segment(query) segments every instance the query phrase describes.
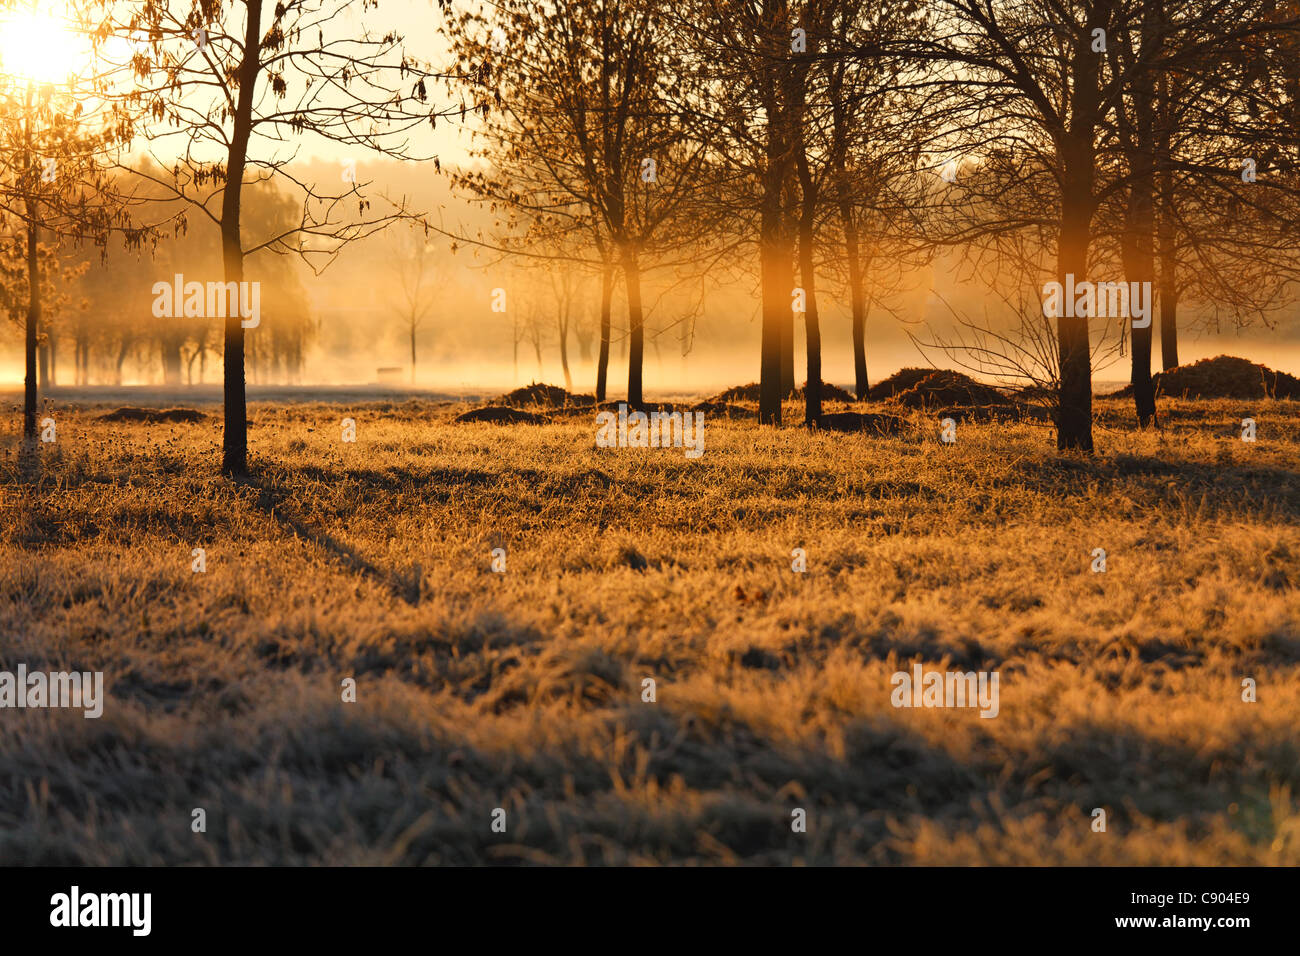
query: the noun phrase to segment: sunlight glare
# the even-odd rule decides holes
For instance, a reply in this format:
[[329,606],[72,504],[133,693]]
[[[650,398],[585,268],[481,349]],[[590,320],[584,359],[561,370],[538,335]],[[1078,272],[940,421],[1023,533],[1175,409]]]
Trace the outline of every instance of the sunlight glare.
[[89,39],[82,33],[68,29],[64,22],[44,11],[20,10],[0,12],[0,76],[16,81],[32,80],[38,83],[61,83],[77,75],[91,57]]

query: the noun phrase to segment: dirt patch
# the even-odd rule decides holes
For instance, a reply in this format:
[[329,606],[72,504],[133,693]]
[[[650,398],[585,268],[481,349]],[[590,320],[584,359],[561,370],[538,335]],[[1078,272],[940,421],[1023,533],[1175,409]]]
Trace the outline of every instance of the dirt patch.
[[741,419],[757,419],[757,412],[752,409],[732,404],[710,400],[698,403],[690,407],[690,411],[702,412],[710,416]]
[[526,386],[518,388],[498,398],[495,404],[514,408],[529,407],[558,408],[578,406],[595,406],[595,398],[591,395],[575,395],[558,386],[535,382]]
[[729,408],[735,417],[756,417],[756,413],[746,408],[735,406],[724,406],[720,403],[704,402],[685,408],[672,402],[646,403],[631,405],[624,400],[610,400],[597,405],[560,408],[551,410],[548,414],[553,418],[567,418],[591,416],[597,413],[607,411],[617,414],[622,405],[628,414],[639,411],[647,415],[654,413],[669,414],[686,410],[694,410],[724,414],[723,407]]
[[981,406],[957,406],[942,408],[933,413],[940,419],[951,418],[958,422],[1021,421],[1025,420],[1047,422],[1051,420],[1051,416],[1047,409],[1035,406],[1012,403],[1000,403]]
[[818,428],[828,431],[849,432],[869,432],[881,435],[896,435],[901,433],[907,425],[907,420],[891,415],[873,413],[840,412],[821,415]]
[[590,418],[601,409],[593,405],[587,406],[567,406],[549,409],[545,412],[552,421],[560,419],[573,418]]
[[527,424],[545,424],[549,421],[548,417],[514,408],[494,405],[471,410],[458,416],[453,420],[457,423]]
[[179,423],[195,423],[205,421],[207,416],[197,410],[188,408],[150,409],[132,406],[125,406],[99,416],[97,420],[109,422]]
[[612,400],[602,403],[597,410],[605,411],[618,412],[620,406],[625,406],[629,414],[634,411],[639,411],[648,415],[653,412],[670,413],[679,410],[675,404],[670,402],[631,404],[623,400]]
[[[1153,383],[1158,394],[1183,398],[1223,398],[1258,399],[1266,397],[1300,399],[1300,379],[1239,357],[1223,355],[1181,366],[1153,375]],[[1112,397],[1133,397],[1133,388],[1131,384],[1114,393]]]
[[625,406],[629,414],[637,410],[648,415],[652,413],[669,414],[676,412],[701,412],[710,416],[746,420],[757,418],[757,413],[753,408],[710,400],[706,400],[683,408],[673,403],[648,403],[637,406],[627,406],[626,402],[608,401],[597,406],[560,408],[549,412],[552,419],[589,416],[599,412],[608,411],[617,414],[620,404]]
[[1005,404],[1002,393],[961,373],[949,370],[935,371],[917,382],[912,387],[893,396],[892,401],[910,408],[930,408],[938,406],[984,406]]

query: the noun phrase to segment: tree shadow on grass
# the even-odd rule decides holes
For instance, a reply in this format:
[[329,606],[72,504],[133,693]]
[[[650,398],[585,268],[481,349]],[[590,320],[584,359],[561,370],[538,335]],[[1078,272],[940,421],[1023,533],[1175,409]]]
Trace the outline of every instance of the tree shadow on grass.
[[24,438],[19,440],[18,449],[18,479],[20,484],[31,486],[38,483],[42,474],[39,444],[37,440]]
[[[449,494],[458,489],[481,487],[499,482],[502,476],[491,471],[463,468],[420,468],[391,466],[381,469],[305,464],[296,464],[291,466],[277,466],[274,471],[268,469],[263,477],[283,485],[293,482],[312,481],[333,485],[343,481],[355,482],[369,489],[391,493],[418,491]],[[526,478],[540,478],[542,473],[529,470],[510,471],[511,476]]]
[[0,438],[0,454],[7,458],[11,450],[15,453],[15,463],[12,472],[6,467],[0,473],[0,484],[33,485],[38,484],[42,475],[42,467],[39,440],[29,439],[20,434],[8,434]]
[[526,489],[532,497],[553,496],[575,498],[580,495],[606,495],[614,491],[633,498],[663,492],[670,478],[651,477],[642,479],[614,476],[598,468],[582,467],[563,472],[530,468],[515,468],[503,471],[463,468],[390,466],[381,470],[322,465],[296,465],[274,472],[275,479],[281,483],[316,482],[333,486],[343,482],[355,483],[368,490],[388,494],[411,494],[428,503],[445,504],[464,499],[467,492],[485,492],[495,497],[503,487]]
[[421,593],[422,569],[417,562],[408,571],[389,570],[374,564],[353,548],[327,532],[312,526],[307,519],[300,515],[293,497],[293,490],[264,477],[248,477],[234,480],[238,484],[257,489],[258,493],[254,505],[297,537],[309,542],[329,555],[354,574],[377,583],[389,590],[395,597],[411,605],[418,605]]
[[[213,862],[282,865],[383,857],[388,864],[561,862],[599,864],[635,861],[760,863],[911,862],[906,836],[891,830],[886,821],[930,821],[944,832],[970,834],[989,826],[1013,840],[1026,836],[1021,821],[1038,816],[1048,828],[1029,833],[1049,848],[1060,831],[1079,826],[1086,842],[1091,808],[1105,807],[1113,833],[1142,842],[1147,821],[1187,824],[1192,836],[1266,788],[1268,768],[1245,760],[1239,773],[1212,773],[1215,754],[1202,753],[1200,742],[1176,743],[1084,723],[1040,736],[1040,746],[1017,750],[988,737],[970,754],[938,746],[908,722],[912,712],[887,710],[848,721],[842,755],[773,733],[744,719],[663,704],[604,707],[569,725],[557,725],[541,745],[486,747],[444,718],[385,721],[332,704],[305,704],[270,714],[247,711],[230,721],[215,752],[209,735],[146,750],[110,734],[87,735],[79,723],[59,730],[58,753],[75,762],[77,773],[51,774],[49,749],[27,748],[0,753],[0,768],[17,778],[52,778],[49,813],[83,821],[86,805],[114,807],[80,846],[118,864],[195,862],[188,832],[159,822],[186,817],[196,786],[238,826],[209,833]],[[14,860],[28,865],[58,859],[57,842],[24,846]],[[0,811],[22,822],[30,810],[19,792],[0,798]],[[1245,838],[1264,847],[1276,835],[1261,811],[1255,832],[1242,827]],[[496,836],[486,824],[499,806],[509,814],[509,837]],[[807,811],[807,833],[791,828],[794,808]],[[1161,854],[1162,849],[1134,846],[1133,854]],[[605,737],[613,732],[626,744],[611,748]]]
[[1269,506],[1272,516],[1278,512],[1300,518],[1300,471],[1265,465],[1187,461],[1172,462],[1155,456],[1122,454],[1109,457],[1056,457],[1016,462],[1015,469],[1025,487],[1036,492],[1066,497],[1085,495],[1098,486],[1122,486],[1154,503],[1195,498],[1210,515],[1226,514],[1239,515],[1248,502]]

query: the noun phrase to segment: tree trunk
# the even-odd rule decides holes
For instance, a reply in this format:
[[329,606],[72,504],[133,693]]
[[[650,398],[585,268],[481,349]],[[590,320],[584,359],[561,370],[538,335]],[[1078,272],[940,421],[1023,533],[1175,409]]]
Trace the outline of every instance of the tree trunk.
[[[1097,110],[1099,57],[1089,52],[1086,39],[1078,44],[1075,53],[1070,128],[1061,135],[1060,145],[1062,171],[1061,216],[1058,245],[1057,280],[1065,286],[1069,274],[1078,282],[1086,281],[1094,196],[1095,163],[1094,120]],[[1091,453],[1093,449],[1091,429],[1091,360],[1089,334],[1089,317],[1068,315],[1074,308],[1062,308],[1057,321],[1059,375],[1058,450],[1076,449]]]
[[760,239],[762,314],[760,377],[760,423],[780,425],[782,420],[781,361],[781,335],[782,311],[790,313],[790,296],[789,283],[782,280],[783,272],[779,264],[781,253],[779,238],[769,231],[769,225],[765,222],[762,228],[767,235]]
[[852,334],[854,355],[855,395],[861,401],[866,399],[869,388],[865,354],[865,323],[866,315],[863,270],[860,258],[857,225],[852,213],[852,203],[846,199],[840,202],[840,213],[845,236],[845,245],[849,274],[852,316]]
[[[578,347],[578,362],[583,365],[589,364],[592,360],[591,346],[592,342],[592,332],[589,326],[583,321],[574,325],[574,337]],[[580,308],[585,307],[585,303],[581,303]]]
[[560,354],[566,391],[572,393],[573,387],[567,352],[567,334],[568,320],[566,316],[564,321],[560,323],[558,329]]
[[[1144,428],[1157,423],[1153,380],[1151,375],[1152,331],[1151,324],[1144,328],[1134,327],[1129,321],[1132,333],[1131,350],[1131,381],[1139,427]],[[1124,255],[1128,282],[1151,283],[1154,268],[1154,258],[1151,243],[1150,204],[1142,209],[1142,197],[1129,199],[1137,207],[1133,214],[1136,239],[1133,249]],[[1153,320],[1153,307],[1147,317],[1148,322]],[[1149,230],[1144,233],[1140,231],[1144,226]],[[1136,183],[1133,191],[1139,191]]]
[[[1059,395],[1058,450],[1078,449],[1092,452],[1089,317],[1073,317],[1062,314],[1057,320],[1059,370],[1060,374]],[[1078,208],[1079,202],[1067,198],[1064,204],[1057,271],[1059,280],[1064,286],[1068,274],[1080,282],[1086,274],[1087,248],[1087,221],[1080,221],[1083,214]]]
[[606,264],[602,277],[602,286],[600,312],[600,341],[597,368],[596,399],[598,403],[606,401],[607,378],[610,348],[610,322],[612,297],[615,274],[612,266]]
[[762,323],[761,336],[759,424],[781,425],[782,421],[782,342],[784,321],[791,319],[791,293],[792,273],[788,247],[783,242],[783,194],[788,166],[788,145],[777,90],[777,67],[772,65],[763,69],[761,79],[761,102],[766,115],[765,167],[762,178],[759,247]]
[[1176,259],[1171,238],[1166,236],[1162,229],[1161,240],[1159,293],[1160,311],[1160,324],[1162,355],[1162,368],[1167,371],[1178,366],[1177,318],[1178,300],[1178,291],[1176,269]]
[[40,274],[38,252],[37,206],[34,200],[28,199],[26,206],[28,218],[27,231],[27,260],[29,301],[25,332],[24,426],[24,437],[30,439],[37,438],[37,338],[41,315],[40,286]]
[[131,342],[129,337],[124,336],[120,344],[114,367],[114,385],[121,386],[123,378],[122,368],[129,353]]
[[1155,165],[1157,170],[1159,210],[1157,226],[1158,233],[1160,325],[1163,369],[1168,370],[1178,366],[1177,327],[1178,290],[1174,182],[1172,167],[1172,97],[1169,90],[1170,77],[1163,75],[1160,79],[1157,116]]
[[626,246],[623,255],[623,268],[627,289],[629,316],[629,351],[628,393],[627,402],[630,407],[640,407],[643,403],[644,320],[641,290],[639,264],[635,249]]
[[164,335],[160,342],[164,384],[171,385],[177,385],[181,383],[182,349],[182,338],[174,335]]
[[[1137,282],[1151,288],[1154,282],[1154,157],[1155,141],[1153,120],[1154,86],[1150,70],[1143,70],[1136,79],[1133,98],[1134,120],[1134,151],[1130,162],[1133,178],[1126,215],[1126,228],[1121,250],[1127,279],[1130,283]],[[1154,318],[1154,301],[1148,296],[1147,327],[1139,328],[1130,323],[1132,333],[1131,352],[1131,380],[1134,396],[1136,416],[1141,429],[1157,423],[1154,389],[1151,373],[1152,325]],[[1159,40],[1159,29],[1153,13],[1149,12],[1143,17],[1141,55],[1145,56]]]
[[[244,270],[240,223],[242,179],[246,163],[260,51],[262,0],[247,0],[244,56],[239,68],[239,85],[233,132],[228,154],[227,179],[223,194],[221,221],[222,251],[226,282],[242,283]],[[230,476],[247,475],[247,408],[244,360],[245,339],[240,308],[227,309],[224,331],[224,425],[222,473]]]
[[47,332],[46,341],[38,344],[38,389],[43,390],[47,388],[52,384],[50,376],[50,349]]
[[409,329],[411,364],[410,384],[414,387],[416,378],[416,360],[417,356],[416,347],[416,329],[413,323]]
[[805,297],[806,354],[807,376],[805,387],[805,425],[810,428],[819,424],[822,412],[821,360],[819,319],[816,292],[815,259],[813,246],[817,196],[817,190],[807,159],[805,148],[801,141],[797,160],[801,191],[801,213],[799,225],[799,253],[800,275]]
[[799,229],[792,181],[787,181],[784,191],[785,199],[783,208],[780,270],[785,277],[785,307],[781,314],[780,333],[781,363],[780,374],[781,395],[783,400],[792,396],[796,387],[794,372],[794,318],[792,298],[794,286],[796,252],[795,239]]

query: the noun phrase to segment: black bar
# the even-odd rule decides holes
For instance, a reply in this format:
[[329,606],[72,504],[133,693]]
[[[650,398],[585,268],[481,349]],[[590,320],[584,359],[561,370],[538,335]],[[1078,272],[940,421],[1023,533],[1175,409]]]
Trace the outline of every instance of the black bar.
[[[1058,943],[1102,940],[1184,945],[1194,937],[1229,947],[1258,933],[1284,939],[1293,933],[1294,870],[1254,868],[1019,868],[797,869],[777,873],[748,869],[547,870],[533,868],[397,869],[289,868],[13,868],[0,870],[6,941],[111,940],[124,943],[205,944],[284,942],[335,947],[350,941],[373,946],[385,938],[407,936],[442,948],[458,938],[495,951],[510,937],[537,944],[565,937],[593,948],[654,943],[678,945],[701,936],[769,946],[784,938],[819,951],[837,937],[865,942],[910,936],[922,950],[945,940],[971,945],[1041,941],[1046,926]],[[57,893],[69,897],[75,884],[86,916],[86,895],[106,894],[149,893],[149,934],[137,936],[131,925],[91,927],[51,926]],[[1118,925],[1133,918],[1155,920],[1154,926]],[[1210,919],[1209,927],[1177,922]],[[123,910],[120,922],[130,924],[132,911]]]

